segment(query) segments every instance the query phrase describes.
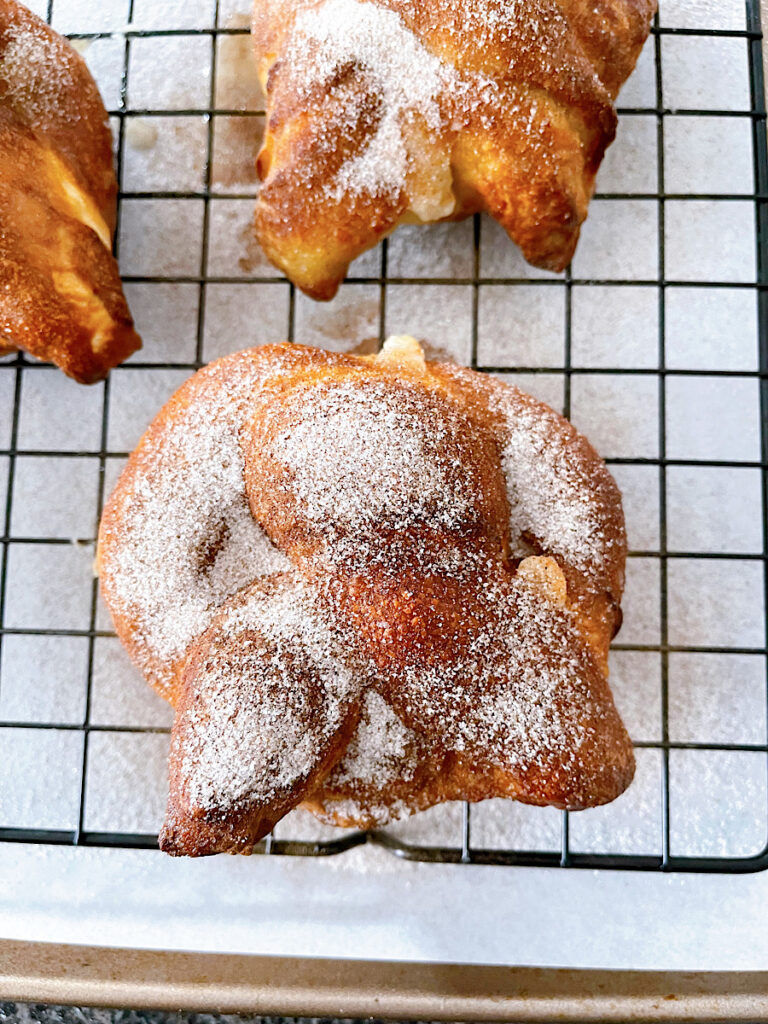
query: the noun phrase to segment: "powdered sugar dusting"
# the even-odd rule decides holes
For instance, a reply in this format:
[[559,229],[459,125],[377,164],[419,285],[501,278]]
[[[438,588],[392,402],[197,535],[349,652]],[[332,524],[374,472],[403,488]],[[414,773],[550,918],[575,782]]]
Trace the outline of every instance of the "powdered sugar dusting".
[[462,722],[459,727],[462,737],[475,744],[488,742],[491,760],[497,757],[504,763],[545,763],[551,755],[560,756],[569,749],[575,756],[585,737],[584,723],[593,717],[594,709],[584,677],[584,666],[575,649],[577,630],[569,612],[556,608],[526,585],[514,581],[508,600],[509,616],[504,615],[498,655],[502,663],[495,685],[483,686],[474,723]]
[[520,556],[531,552],[524,538],[532,536],[548,552],[558,555],[585,572],[601,567],[605,561],[610,542],[605,530],[604,517],[596,499],[594,483],[584,468],[583,460],[570,446],[555,413],[520,400],[519,392],[511,388],[496,392],[491,407],[503,416],[506,428],[502,456],[510,510],[511,536]]
[[390,781],[412,778],[416,765],[412,749],[414,734],[398,718],[381,696],[372,689],[365,694],[358,728],[345,753],[344,757],[329,780],[329,785],[357,782],[368,784],[377,783],[383,787]]
[[58,119],[75,116],[69,112],[70,104],[64,110],[60,101],[61,93],[75,88],[75,80],[70,63],[66,58],[67,52],[66,44],[62,42],[58,45],[44,25],[31,23],[22,27],[13,26],[6,38],[5,48],[0,54],[0,78],[5,86],[4,100],[24,111],[25,117],[41,123],[53,112]]
[[[488,773],[481,790],[486,797],[514,794],[529,770],[574,773],[573,800],[577,806],[602,773],[621,772],[621,751],[614,748],[616,718],[612,705],[593,693],[587,654],[580,645],[571,613],[548,599],[526,578],[489,582],[485,590],[487,613],[456,658],[432,660],[419,652],[396,669],[385,699],[373,690],[366,691],[358,729],[343,758],[315,798],[315,808],[323,821],[355,820],[367,827],[384,825],[442,800],[454,798],[474,775],[474,799],[478,795],[479,778]],[[603,731],[608,739],[600,759],[585,751]],[[415,727],[407,727],[389,703],[390,698]],[[445,751],[461,756],[460,763],[444,757]]]
[[190,801],[196,807],[224,812],[254,800],[264,804],[291,796],[297,786],[309,779],[327,755],[327,746],[345,722],[362,681],[338,658],[338,640],[313,609],[311,597],[295,577],[284,577],[277,586],[253,587],[246,598],[224,614],[208,647],[202,670],[195,679],[197,697],[178,725],[181,740],[182,774]]
[[173,663],[208,626],[213,612],[231,595],[260,576],[287,567],[287,558],[274,548],[249,512],[238,434],[245,415],[244,406],[265,371],[243,359],[225,386],[214,376],[190,404],[181,409],[156,440],[150,458],[137,469],[121,515],[122,542],[116,546],[110,576],[116,606],[137,623],[145,670],[154,676],[159,662],[165,664],[172,675]]
[[[410,209],[419,216],[425,202],[429,208],[420,219],[439,219],[452,213],[456,201],[452,191],[451,152],[455,133],[472,118],[488,129],[503,108],[505,121],[530,137],[530,144],[540,149],[549,119],[526,84],[533,58],[538,72],[529,85],[557,90],[561,79],[567,82],[566,92],[576,80],[606,103],[610,101],[595,71],[582,52],[558,3],[548,0],[533,5],[527,0],[490,0],[461,2],[458,17],[455,3],[433,0],[431,18],[412,0],[390,0],[385,6],[364,0],[327,0],[304,10],[296,17],[284,56],[291,69],[294,89],[306,96],[318,88],[328,92],[343,111],[331,130],[359,137],[361,127],[371,116],[359,143],[323,189],[332,202],[361,194],[394,198],[407,192]],[[355,80],[352,86],[343,80],[350,70]],[[518,62],[524,62],[529,70],[517,71]]]
[[458,529],[472,508],[474,478],[469,466],[465,475],[453,472],[442,451],[452,435],[448,418],[427,434],[421,423],[425,410],[408,405],[408,394],[393,392],[385,385],[362,386],[355,380],[313,393],[310,411],[305,404],[303,419],[278,435],[273,449],[292,475],[292,486],[301,503],[304,516],[319,526],[337,525],[363,535],[383,529],[402,531],[425,519],[446,529]]
[[579,635],[574,616],[518,574],[509,583],[502,581],[487,588],[487,612],[458,656],[442,663],[418,654],[410,658],[387,697],[406,722],[434,737],[439,744],[460,754],[458,784],[469,787],[473,797],[510,796],[577,809],[614,799],[631,780],[634,766],[631,746],[597,666]]
[[[318,815],[321,820],[331,824],[339,820],[356,821],[363,820],[366,828],[381,827],[414,814],[416,809],[402,800],[395,800],[383,799],[379,802],[373,802],[367,797],[355,798],[350,796],[342,799],[334,799],[326,804],[328,813],[320,812]],[[384,798],[383,790],[380,795]]]
[[403,705],[408,718],[417,721],[428,733],[437,728],[442,742],[455,751],[483,752],[493,761],[509,766],[545,761],[551,755],[579,747],[583,739],[583,723],[590,718],[591,706],[574,620],[568,611],[555,605],[526,580],[517,575],[508,581],[501,577],[486,584],[482,598],[485,614],[457,658],[425,662],[420,651],[405,667],[392,694],[396,707]]
[[[423,764],[422,749],[418,736],[401,721],[380,694],[371,688],[364,693],[357,729],[341,760],[314,798],[313,808],[320,818],[331,823],[346,820],[363,824],[366,828],[379,827],[415,813],[419,784],[414,781]],[[404,786],[412,797],[410,801],[403,799]],[[423,770],[419,778],[423,782]]]
[[418,120],[434,133],[442,124],[439,96],[454,80],[453,69],[429,52],[407,28],[398,14],[374,3],[355,0],[328,0],[303,12],[295,21],[296,36],[286,58],[303,74],[305,86],[329,81],[347,64],[361,72],[377,96],[381,107],[377,126],[362,150],[344,164],[328,191],[337,201],[344,193],[395,194],[405,186],[409,170],[410,156],[403,130],[406,123]]
[[[351,372],[295,385],[287,402],[275,401],[267,382],[279,374],[287,348],[259,360],[249,352],[202,371],[170,404],[132,466],[131,487],[122,487],[124,530],[110,569],[122,613],[138,623],[150,677],[160,662],[172,680],[191,645],[215,621],[188,661],[186,685],[196,684],[194,699],[182,704],[174,733],[186,791],[194,806],[217,813],[261,801],[272,810],[307,798],[327,820],[349,817],[382,824],[452,794],[452,764],[475,781],[474,795],[518,794],[527,772],[568,776],[563,801],[575,807],[615,792],[631,773],[631,752],[596,663],[565,600],[564,573],[548,558],[510,566],[492,525],[507,515],[506,489],[516,552],[535,545],[598,576],[608,555],[604,467],[565,421],[514,388],[480,382],[471,371],[443,366],[391,374]],[[244,450],[249,458],[248,485],[275,499],[258,514],[274,517],[275,536],[298,525],[316,542],[311,555],[296,554],[312,586],[271,545],[253,518],[246,498]],[[358,727],[343,757],[315,799],[310,794],[325,759],[363,693]],[[350,566],[356,575],[353,605],[366,608],[366,589],[386,586],[369,633],[347,620],[357,609],[338,601]],[[418,580],[427,571],[423,604],[398,577]],[[472,385],[474,405],[459,398],[464,385]],[[458,390],[440,385],[441,374],[453,379]]]
[[[485,53],[488,63],[494,63],[499,48],[503,50],[505,59],[497,69],[502,80],[513,76],[518,62],[517,55],[536,48],[537,61],[551,71],[559,50],[566,41],[569,24],[556,0],[492,0],[437,0],[431,0],[431,28],[435,31],[449,33],[458,55],[457,64],[461,64],[466,57],[464,49]],[[414,9],[414,0],[391,0],[392,6],[406,14]],[[457,5],[460,11],[460,18],[455,17]],[[511,52],[506,47],[514,46]]]

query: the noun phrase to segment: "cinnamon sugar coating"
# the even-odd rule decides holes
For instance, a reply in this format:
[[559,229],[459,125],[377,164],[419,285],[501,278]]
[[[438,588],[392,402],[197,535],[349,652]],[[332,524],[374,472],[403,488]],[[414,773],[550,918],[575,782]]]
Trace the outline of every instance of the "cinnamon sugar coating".
[[66,41],[15,0],[0,0],[0,269],[0,351],[23,350],[38,359],[49,360],[82,384],[97,381],[141,346],[126,303],[112,250],[117,190],[107,114],[97,88],[82,58]]
[[309,794],[345,750],[357,720],[357,707],[362,678],[344,666],[336,635],[312,609],[313,596],[294,573],[267,577],[240,591],[215,617],[213,623],[193,645],[185,665],[183,683],[172,734],[169,812],[160,839],[161,850],[201,856],[213,852],[249,852],[256,840],[268,832],[304,796]]
[[320,0],[255,0],[253,36],[261,83],[268,97],[267,126],[257,166],[263,183],[256,209],[256,232],[267,255],[294,283],[316,299],[331,299],[352,260],[402,223],[458,219],[484,209],[500,222],[532,264],[560,272],[571,260],[594,187],[595,175],[617,128],[613,101],[635,64],[649,30],[656,0]]
[[105,509],[98,550],[102,586],[119,635],[149,679],[176,707],[171,756],[171,794],[162,844],[172,854],[246,850],[301,801],[325,821],[370,828],[441,801],[499,796],[575,809],[610,801],[630,783],[634,768],[632,748],[607,687],[607,647],[619,624],[626,545],[619,492],[599,456],[566,420],[513,387],[450,364],[426,363],[417,342],[399,337],[374,358],[339,355],[288,345],[249,350],[216,362],[188,381],[155,420],[132,457]]

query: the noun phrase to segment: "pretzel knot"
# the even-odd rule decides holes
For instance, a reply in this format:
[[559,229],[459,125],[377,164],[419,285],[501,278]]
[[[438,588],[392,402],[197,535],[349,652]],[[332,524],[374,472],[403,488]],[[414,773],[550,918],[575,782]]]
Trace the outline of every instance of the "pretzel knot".
[[394,337],[376,357],[345,356],[290,345],[268,346],[231,356],[197,373],[163,409],[130,459],[103,517],[99,549],[101,582],[118,633],[146,677],[176,708],[170,755],[170,798],[160,847],[175,855],[247,850],[300,802],[329,823],[368,828],[443,800],[503,797],[573,809],[604,803],[620,794],[634,775],[632,748],[607,684],[607,648],[619,624],[626,545],[619,492],[607,469],[586,440],[553,410],[495,379],[449,364],[426,362],[418,342]]

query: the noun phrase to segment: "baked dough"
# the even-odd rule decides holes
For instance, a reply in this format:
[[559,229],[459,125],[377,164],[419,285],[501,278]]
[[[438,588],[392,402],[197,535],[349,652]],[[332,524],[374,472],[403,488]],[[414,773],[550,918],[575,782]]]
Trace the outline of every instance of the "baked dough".
[[196,855],[219,852],[248,852],[302,797],[310,794],[347,747],[357,721],[361,679],[345,668],[333,629],[313,607],[314,597],[292,573],[260,579],[240,592],[219,611],[208,630],[195,643],[186,662],[174,726],[170,762],[171,777],[167,819],[160,840],[165,852]]
[[657,0],[254,0],[253,35],[260,78],[268,100],[266,129],[257,164],[262,183],[256,210],[256,233],[268,257],[301,289],[316,299],[332,298],[350,263],[402,223],[457,219],[484,209],[500,222],[533,265],[560,272],[571,260],[602,158],[616,131],[614,99],[633,68],[647,36]]
[[287,811],[302,802],[332,824],[372,827],[443,800],[499,796],[575,809],[610,801],[630,783],[634,768],[632,749],[607,685],[607,648],[619,624],[626,546],[620,495],[602,460],[570,424],[547,407],[503,382],[450,364],[428,363],[413,338],[393,338],[376,357],[343,355],[292,345],[266,346],[225,358],[194,375],[160,413],[132,455],[104,512],[99,537],[99,572],[117,632],[151,683],[176,707],[170,762],[171,792],[161,847],[176,855],[249,850]]
[[22,349],[38,359],[52,361],[72,378],[87,384],[100,379],[141,346],[127,306],[111,249],[115,222],[117,189],[107,114],[95,84],[83,60],[66,41],[15,0],[0,0],[0,354]]

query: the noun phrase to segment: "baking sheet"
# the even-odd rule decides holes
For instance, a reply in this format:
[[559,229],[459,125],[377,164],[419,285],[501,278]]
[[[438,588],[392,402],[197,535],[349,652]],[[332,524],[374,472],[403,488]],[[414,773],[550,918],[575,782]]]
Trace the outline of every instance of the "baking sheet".
[[[23,370],[7,572],[0,701],[4,758],[0,768],[0,816],[5,827],[153,832],[163,812],[168,713],[130,669],[99,604],[92,624],[91,570],[103,440],[108,487],[148,419],[201,359],[281,338],[339,348],[404,330],[425,337],[454,358],[492,368],[568,412],[608,458],[624,492],[632,548],[625,622],[613,660],[613,684],[630,732],[640,744],[637,781],[615,805],[570,817],[571,850],[659,855],[662,841],[662,718],[660,513],[663,481],[667,550],[686,555],[668,561],[666,640],[677,648],[668,661],[668,710],[671,850],[679,855],[751,857],[766,845],[765,687],[759,412],[756,295],[752,148],[743,3],[665,0],[662,25],[733,30],[734,37],[661,36],[664,106],[719,111],[718,116],[664,116],[664,181],[660,183],[653,40],[623,94],[619,139],[608,155],[570,280],[528,268],[492,221],[481,222],[476,288],[472,223],[399,231],[388,244],[386,303],[381,305],[381,251],[361,257],[336,300],[322,307],[291,292],[246,237],[255,189],[249,155],[260,119],[236,117],[237,106],[258,107],[252,84],[239,94],[243,37],[221,37],[214,74],[211,35],[132,37],[125,100],[131,114],[122,135],[123,199],[119,258],[146,347],[105,386],[85,390],[44,367]],[[5,883],[0,935],[155,947],[564,965],[746,968],[766,962],[756,914],[764,879],[635,879],[621,876],[408,865],[369,849],[310,864],[283,859],[172,865],[152,853],[35,849],[0,846]],[[128,3],[54,0],[53,24],[64,32],[110,34],[80,43],[112,109],[120,110]],[[484,848],[560,849],[562,822],[555,811],[493,801],[473,810],[473,835]],[[131,28],[170,30],[244,24],[242,4],[155,4],[135,0]],[[396,834],[415,843],[456,843],[461,808],[447,805],[395,827]],[[10,439],[13,370],[0,369],[0,447]],[[664,357],[674,373],[658,384],[660,259],[666,282]],[[327,833],[300,812],[279,828],[281,837],[322,838]],[[733,910],[731,927],[701,942],[724,899]],[[445,892],[463,913],[462,928],[446,927]],[[213,159],[206,161],[210,88],[222,110],[209,125]],[[593,914],[617,906],[623,914],[606,929]],[[93,726],[86,752],[79,728],[87,705]],[[662,186],[669,193],[662,223],[655,195]],[[660,442],[675,465],[659,473]],[[499,932],[498,907],[510,908],[510,924]],[[84,761],[87,786],[81,821],[80,793]],[[8,459],[0,456],[1,499]]]
[[37,943],[6,943],[0,973],[0,987],[18,1001],[68,1002],[77,1006],[128,1003],[135,1007],[175,1010],[180,1006],[203,1011],[361,1018],[375,1010],[376,1019],[412,1020],[569,1021],[763,1021],[768,1019],[768,978],[762,972],[692,973],[549,970],[445,964],[385,964],[366,961],[323,961],[304,959],[79,948]]

